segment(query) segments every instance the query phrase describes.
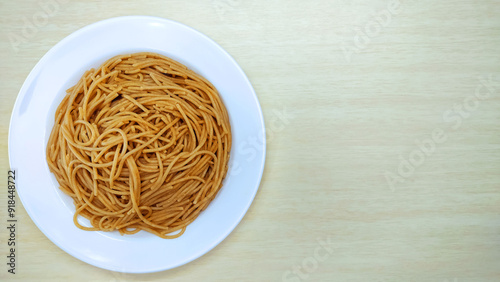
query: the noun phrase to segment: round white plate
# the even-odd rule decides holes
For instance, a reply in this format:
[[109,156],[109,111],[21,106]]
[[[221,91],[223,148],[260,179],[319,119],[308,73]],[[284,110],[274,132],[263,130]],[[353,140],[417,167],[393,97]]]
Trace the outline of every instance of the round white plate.
[[[176,22],[160,18],[143,16],[129,16],[109,19],[89,25],[71,34],[56,45],[38,62],[25,81],[16,100],[11,119],[9,134],[9,155],[11,168],[16,170],[17,191],[27,212],[38,227],[52,242],[71,255],[92,265],[114,271],[133,273],[143,273],[160,271],[176,267],[196,259],[216,246],[236,227],[248,209],[258,189],[263,171],[265,159],[265,129],[261,109],[255,93],[249,81],[237,63],[218,45],[206,36],[189,27]],[[45,157],[46,144],[54,122],[55,110],[65,94],[65,90],[75,84],[86,70],[97,67],[107,59],[119,54],[127,54],[141,51],[150,51],[165,55],[179,61],[211,81],[219,91],[229,113],[233,139],[229,172],[218,195],[209,206],[187,229],[183,235],[176,239],[163,239],[143,231],[133,235],[122,236],[117,232],[104,232],[84,231],[77,228],[72,220],[75,209],[71,198],[60,191],[54,176],[50,173]],[[79,219],[82,224],[90,226],[87,219]]]

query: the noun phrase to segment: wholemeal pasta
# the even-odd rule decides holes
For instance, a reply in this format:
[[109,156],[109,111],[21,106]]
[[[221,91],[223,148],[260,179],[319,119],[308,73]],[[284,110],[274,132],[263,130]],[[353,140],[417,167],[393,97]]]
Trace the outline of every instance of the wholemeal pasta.
[[[215,87],[207,80],[176,61],[156,53],[137,53],[113,57],[102,64],[99,68],[86,71],[76,85],[70,88],[55,113],[55,122],[47,144],[46,157],[50,170],[55,176],[62,191],[72,197],[76,208],[73,220],[75,225],[83,230],[118,231],[122,234],[133,234],[143,230],[164,238],[175,238],[182,235],[188,226],[207,207],[217,194],[227,173],[231,144],[231,131],[227,111]],[[79,215],[89,219],[92,227],[82,226],[78,221]]]

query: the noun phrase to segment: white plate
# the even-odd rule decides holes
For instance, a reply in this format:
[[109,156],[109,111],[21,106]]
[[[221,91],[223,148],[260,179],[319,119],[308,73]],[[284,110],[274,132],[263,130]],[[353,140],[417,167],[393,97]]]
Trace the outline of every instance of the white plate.
[[[255,93],[245,74],[228,53],[208,37],[185,25],[161,18],[141,16],[113,18],[92,24],[73,33],[54,46],[38,63],[31,72],[20,90],[12,114],[9,135],[9,155],[11,168],[16,170],[17,191],[27,212],[38,227],[49,239],[66,252],[79,259],[95,266],[114,271],[133,273],[143,273],[160,271],[176,267],[196,259],[216,246],[236,227],[248,209],[258,189],[263,171],[265,158],[265,129],[261,109]],[[230,162],[230,169],[221,189],[217,196],[205,211],[190,225],[182,236],[176,239],[162,239],[144,231],[131,235],[122,236],[117,232],[92,232],[79,230],[71,220],[75,210],[72,199],[60,191],[54,176],[50,172],[45,159],[45,151],[48,137],[53,126],[55,110],[65,94],[65,90],[76,83],[86,70],[97,67],[107,59],[119,54],[126,54],[140,51],[151,51],[165,55],[179,61],[211,81],[220,93],[229,113],[233,139]],[[89,226],[88,220],[81,219],[82,224]]]

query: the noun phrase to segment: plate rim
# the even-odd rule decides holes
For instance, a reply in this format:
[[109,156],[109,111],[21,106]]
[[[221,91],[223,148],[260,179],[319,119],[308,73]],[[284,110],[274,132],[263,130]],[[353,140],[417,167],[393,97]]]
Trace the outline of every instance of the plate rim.
[[254,200],[259,189],[262,183],[267,151],[266,130],[262,109],[256,93],[246,74],[241,67],[229,53],[216,42],[208,36],[192,27],[174,20],[155,16],[139,15],[129,15],[109,18],[86,25],[72,32],[59,41],[48,50],[34,66],[24,81],[18,93],[10,116],[8,136],[8,147],[9,169],[18,169],[12,167],[13,153],[11,150],[13,141],[12,130],[16,116],[19,110],[20,104],[33,81],[39,73],[46,60],[68,42],[89,30],[114,22],[138,20],[148,22],[158,22],[158,21],[188,29],[212,44],[234,65],[248,87],[257,106],[257,111],[260,118],[259,125],[263,137],[262,148],[262,158],[260,163],[258,163],[258,175],[256,187],[252,188],[253,192],[244,210],[237,220],[232,223],[220,237],[214,240],[213,244],[206,247],[195,253],[183,261],[177,262],[170,266],[136,271],[123,271],[123,269],[116,269],[112,267],[100,265],[95,261],[80,253],[71,251],[64,247],[47,232],[43,226],[37,219],[29,205],[25,205],[25,202],[18,191],[18,187],[16,185],[16,193],[29,217],[39,230],[55,245],[68,254],[77,259],[93,266],[112,271],[127,273],[150,273],[164,271],[184,265],[199,258],[209,252],[218,245],[232,233],[247,213]]

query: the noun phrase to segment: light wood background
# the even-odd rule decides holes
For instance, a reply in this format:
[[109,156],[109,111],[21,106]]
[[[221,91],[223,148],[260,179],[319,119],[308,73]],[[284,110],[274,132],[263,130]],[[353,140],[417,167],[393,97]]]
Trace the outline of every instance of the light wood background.
[[[153,15],[180,21],[208,35],[229,52],[243,68],[255,88],[270,132],[265,171],[259,191],[245,218],[228,238],[204,256],[184,266],[164,272],[142,275],[119,274],[93,267],[66,254],[40,232],[22,208],[18,209],[18,266],[16,275],[7,274],[6,183],[0,187],[0,279],[38,280],[147,281],[159,280],[352,281],[500,281],[500,0],[411,1],[405,0],[391,4],[391,0],[353,1],[253,1],[231,0],[192,1],[67,1],[49,9],[46,22],[40,17],[41,5],[55,0],[0,1],[0,5],[0,174],[6,175],[9,168],[7,143],[10,114],[18,92],[31,69],[48,50],[71,32],[102,19],[125,15]],[[39,26],[36,31],[23,34],[24,25],[36,21]],[[331,255],[323,251],[318,240],[330,241]],[[418,142],[427,144],[427,154],[422,153]],[[287,118],[279,121],[277,113],[285,111]],[[321,262],[315,257],[315,250],[320,250]],[[414,164],[407,165],[411,155]]]

